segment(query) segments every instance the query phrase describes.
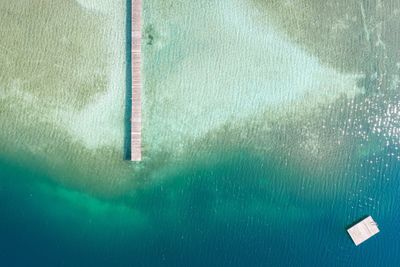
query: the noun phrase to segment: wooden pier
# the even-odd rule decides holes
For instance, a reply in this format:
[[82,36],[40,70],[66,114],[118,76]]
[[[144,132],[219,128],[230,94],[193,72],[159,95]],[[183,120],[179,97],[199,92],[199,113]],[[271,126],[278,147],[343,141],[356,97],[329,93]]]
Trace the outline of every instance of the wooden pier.
[[141,121],[141,90],[142,86],[141,79],[141,26],[142,4],[142,0],[132,0],[132,4],[131,6],[132,10],[131,14],[132,14],[131,22],[132,28],[131,34],[132,43],[131,48],[132,70],[132,102],[131,125],[131,161],[141,161],[142,157],[142,147],[141,132],[142,128]]

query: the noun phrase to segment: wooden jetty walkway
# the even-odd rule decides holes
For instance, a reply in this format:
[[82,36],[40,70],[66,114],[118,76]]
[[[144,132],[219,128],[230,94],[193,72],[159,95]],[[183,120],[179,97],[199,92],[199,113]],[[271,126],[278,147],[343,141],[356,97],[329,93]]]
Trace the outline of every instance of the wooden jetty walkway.
[[141,121],[142,123],[141,108],[141,90],[142,86],[141,79],[141,27],[142,5],[142,0],[132,0],[132,4],[131,6],[132,10],[131,14],[132,14],[131,22],[132,28],[131,34],[132,44],[131,48],[132,70],[132,102],[131,125],[131,161],[141,161],[142,157],[142,141],[141,134],[142,128]]

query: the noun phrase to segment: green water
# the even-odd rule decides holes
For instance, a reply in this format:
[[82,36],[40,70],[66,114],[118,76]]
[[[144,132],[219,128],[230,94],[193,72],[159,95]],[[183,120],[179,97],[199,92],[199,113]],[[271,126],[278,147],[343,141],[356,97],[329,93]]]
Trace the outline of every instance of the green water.
[[[143,0],[143,162],[135,163],[124,160],[128,124],[126,100],[128,63],[126,31],[130,28],[127,2],[120,0],[17,1],[0,3],[0,208],[1,224],[0,261],[8,266],[45,265],[88,266],[93,264],[108,266],[327,266],[377,266],[378,262],[391,266],[398,260],[395,223],[400,210],[395,201],[398,188],[399,76],[397,2],[363,1],[335,1],[324,6],[317,1],[187,1]],[[381,225],[383,234],[357,250],[345,234],[345,226],[370,213]]]

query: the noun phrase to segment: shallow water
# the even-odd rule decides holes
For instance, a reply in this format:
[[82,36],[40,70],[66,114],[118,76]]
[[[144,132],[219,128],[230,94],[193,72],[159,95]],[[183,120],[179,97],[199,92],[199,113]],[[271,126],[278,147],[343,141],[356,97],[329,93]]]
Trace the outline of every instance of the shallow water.
[[[399,96],[398,21],[392,18],[399,12],[396,2],[363,1],[346,4],[340,0],[333,2],[325,12],[318,2],[241,1],[144,1],[143,39],[144,113],[144,161],[138,164],[123,160],[126,153],[126,88],[127,54],[126,33],[128,29],[126,1],[18,1],[0,3],[0,111],[0,263],[6,266],[86,266],[90,265],[111,266],[395,266],[399,259],[399,232],[395,229],[400,210],[396,199],[399,188]],[[366,215],[371,215],[380,225],[381,233],[360,247],[355,247],[345,232],[346,226]],[[316,18],[324,31],[313,29]],[[346,10],[332,13],[329,8]]]

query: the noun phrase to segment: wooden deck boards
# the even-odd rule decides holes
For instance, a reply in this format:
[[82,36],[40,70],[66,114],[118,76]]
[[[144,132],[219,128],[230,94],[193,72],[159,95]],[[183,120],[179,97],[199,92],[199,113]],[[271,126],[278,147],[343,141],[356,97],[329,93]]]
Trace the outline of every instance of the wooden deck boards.
[[141,91],[142,87],[141,78],[141,26],[142,4],[142,0],[132,0],[132,48],[131,52],[132,62],[132,95],[131,140],[131,161],[141,161],[142,157],[142,143],[141,132],[142,128],[141,121],[142,123],[141,108]]

